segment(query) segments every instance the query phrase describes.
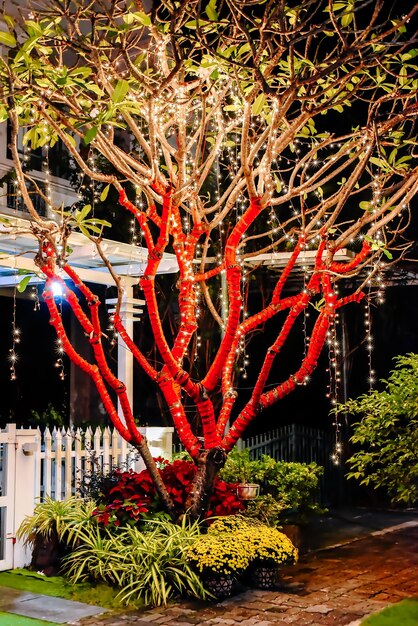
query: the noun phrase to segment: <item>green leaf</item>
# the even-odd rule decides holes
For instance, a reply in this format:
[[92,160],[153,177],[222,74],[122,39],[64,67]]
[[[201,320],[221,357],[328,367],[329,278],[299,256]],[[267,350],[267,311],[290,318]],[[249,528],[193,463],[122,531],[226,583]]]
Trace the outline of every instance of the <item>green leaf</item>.
[[2,17],[11,30],[15,25],[15,22],[12,16],[5,14],[3,14]]
[[12,34],[8,32],[4,32],[0,30],[0,45],[4,45],[8,47],[14,47],[18,44],[15,38]]
[[347,27],[353,20],[354,14],[351,12],[343,15],[341,19],[341,24],[343,27]]
[[90,234],[91,233],[101,234],[102,230],[102,229],[95,225],[93,225],[89,223],[84,222],[84,226],[80,225],[79,227],[83,234],[86,234],[86,232]]
[[390,251],[384,248],[382,248],[382,251],[385,256],[390,260],[394,259],[393,258],[393,256],[390,252]]
[[26,275],[19,283],[17,286],[17,289],[19,293],[23,293],[26,289],[30,281],[33,276],[33,273]]
[[397,148],[394,148],[389,155],[388,160],[389,164],[393,165],[396,159],[396,157],[398,150]]
[[100,195],[100,199],[102,202],[105,201],[108,195],[110,187],[110,184],[106,185],[108,186],[105,186]]
[[44,33],[44,32],[41,27],[38,23],[32,20],[26,20],[25,23],[26,30],[30,37],[37,37],[37,38],[41,37]]
[[99,127],[97,126],[93,126],[93,127],[87,130],[84,136],[84,143],[87,145],[91,143],[94,139],[99,131]]
[[82,66],[71,70],[70,75],[73,77],[78,76],[82,76],[83,78],[87,78],[91,75],[92,71],[92,68],[86,66]]
[[206,14],[210,20],[214,21],[218,21],[219,17],[216,8],[216,0],[210,0],[208,4],[205,9]]
[[67,134],[69,133],[64,133],[67,141],[73,145],[73,147],[76,147],[76,141],[74,136]]
[[418,57],[418,49],[413,49],[401,55],[401,60],[404,62],[411,59],[416,57],[417,55]]
[[143,12],[134,12],[136,13],[132,13],[133,18],[144,26],[148,26],[151,24],[151,20],[150,16]]
[[266,103],[266,98],[263,92],[257,96],[257,97],[253,103],[252,108],[252,114],[255,115],[259,115],[261,112],[263,108]]
[[102,96],[104,96],[104,93],[102,89],[97,85],[93,83],[87,85],[88,90],[91,91],[97,95],[101,97]]
[[0,108],[0,122],[1,122],[5,121],[8,117],[8,112],[7,108],[3,105],[1,105]]
[[238,111],[242,109],[242,105],[232,104],[231,105],[227,105],[224,107],[223,108],[224,111]]
[[84,224],[89,224],[87,225],[93,224],[93,226],[98,225],[102,226],[111,227],[112,225],[111,223],[106,220],[102,219],[92,218],[84,221]]
[[111,98],[114,103],[121,103],[125,98],[125,97],[129,90],[129,84],[126,80],[122,79],[119,79],[111,95]]
[[404,86],[408,81],[408,75],[407,70],[405,66],[403,66],[400,68],[399,77],[399,81],[401,86]]
[[391,22],[401,34],[406,32],[406,27],[403,21],[401,20],[395,19],[397,20],[391,20]]
[[86,229],[83,225],[79,225],[80,232],[86,236],[86,237],[90,237],[90,234],[87,228]]
[[92,208],[90,204],[87,204],[81,209],[75,213],[75,218],[77,222],[82,222],[87,216],[90,212]]

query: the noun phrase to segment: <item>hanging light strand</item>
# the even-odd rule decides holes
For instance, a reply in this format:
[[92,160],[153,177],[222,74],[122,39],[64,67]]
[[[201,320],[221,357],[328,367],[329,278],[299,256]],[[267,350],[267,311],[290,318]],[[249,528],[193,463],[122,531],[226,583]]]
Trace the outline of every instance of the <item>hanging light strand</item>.
[[9,350],[10,374],[10,380],[14,381],[17,378],[16,373],[16,362],[18,358],[16,347],[20,342],[20,331],[17,326],[16,319],[16,292],[17,290],[15,285],[13,293],[13,302],[12,325],[12,346]]

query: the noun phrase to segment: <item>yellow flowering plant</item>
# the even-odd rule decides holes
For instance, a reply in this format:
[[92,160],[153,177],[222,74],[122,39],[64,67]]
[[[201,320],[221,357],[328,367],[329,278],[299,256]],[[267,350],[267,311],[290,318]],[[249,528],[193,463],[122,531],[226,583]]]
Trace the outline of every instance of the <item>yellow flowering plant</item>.
[[248,519],[238,515],[232,516],[225,516],[214,521],[209,530],[209,534],[220,536],[227,534],[232,534],[236,541],[238,537],[244,542],[246,551],[250,556],[250,562],[255,561],[273,565],[290,564],[295,563],[298,557],[298,553],[297,549],[286,535],[278,530],[256,520]]
[[253,564],[275,565],[291,564],[297,561],[298,551],[288,537],[283,533],[262,523],[236,515],[223,517],[215,520],[210,527],[207,534],[201,537],[189,548],[186,558],[200,573],[240,574]]
[[186,554],[186,560],[199,572],[203,574],[213,573],[229,575],[236,575],[242,573],[249,565],[251,555],[247,552],[245,538],[242,536],[236,536],[231,533],[223,533],[221,534],[209,534],[202,536],[191,545]]
[[255,526],[249,529],[246,535],[249,542],[251,542],[253,554],[252,563],[267,565],[279,565],[292,564],[296,562],[298,558],[298,551],[289,538],[283,533],[274,528],[263,525],[261,526]]

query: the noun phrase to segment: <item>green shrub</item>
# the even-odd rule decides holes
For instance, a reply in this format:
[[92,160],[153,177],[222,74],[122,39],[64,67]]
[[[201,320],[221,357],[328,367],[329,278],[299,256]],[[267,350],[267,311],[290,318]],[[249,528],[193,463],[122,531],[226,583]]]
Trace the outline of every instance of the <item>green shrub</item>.
[[231,483],[257,483],[263,480],[262,464],[260,460],[255,460],[251,458],[249,449],[238,450],[236,447],[229,454],[225,464],[220,473],[221,479]]
[[323,473],[323,468],[315,463],[306,464],[294,462],[278,461],[267,455],[263,455],[260,459],[255,460],[251,458],[249,449],[240,450],[233,450],[229,455],[225,465],[220,474],[221,478],[229,482],[248,482],[260,484],[262,494],[254,500],[248,503],[246,512],[248,516],[256,518],[272,526],[285,522],[290,511],[297,511],[299,518],[310,512],[321,512],[322,510],[316,500],[320,478]]
[[360,484],[369,485],[385,489],[393,503],[403,503],[412,505],[418,501],[418,354],[409,354],[396,357],[396,367],[390,374],[388,381],[384,380],[384,390],[371,392],[337,407],[338,412],[345,412],[363,416],[360,422],[354,423],[351,441],[358,449],[348,461],[351,470],[347,476],[360,480]]
[[272,527],[279,526],[286,521],[286,511],[289,511],[289,507],[285,502],[276,500],[270,493],[265,495],[261,495],[253,500],[248,501],[245,512],[245,516],[250,519],[258,520]]

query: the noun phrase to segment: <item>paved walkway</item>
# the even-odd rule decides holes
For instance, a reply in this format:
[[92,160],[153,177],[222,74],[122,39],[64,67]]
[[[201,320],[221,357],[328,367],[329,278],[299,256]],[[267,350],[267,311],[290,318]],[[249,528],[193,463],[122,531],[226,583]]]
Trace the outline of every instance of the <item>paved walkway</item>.
[[0,626],[17,626],[22,623],[25,623],[24,617],[43,621],[48,623],[59,624],[66,624],[70,616],[73,621],[86,617],[101,614],[106,611],[102,607],[98,607],[65,599],[48,596],[42,594],[22,591],[6,587],[0,587]]
[[282,585],[275,591],[248,590],[219,604],[211,605],[203,603],[187,602],[141,612],[111,614],[69,622],[84,626],[125,626],[130,623],[139,626],[149,626],[160,624],[171,626],[196,626],[203,625],[224,626],[287,626],[291,624],[299,626],[356,626],[362,617],[379,610],[406,597],[418,596],[418,522],[412,520],[389,532],[384,530],[342,546],[320,551],[303,557],[298,564],[284,572]]

